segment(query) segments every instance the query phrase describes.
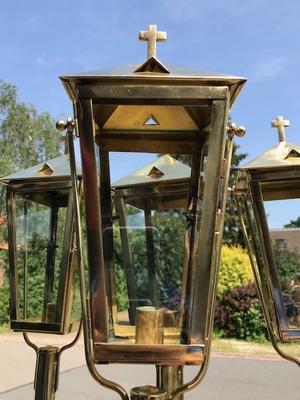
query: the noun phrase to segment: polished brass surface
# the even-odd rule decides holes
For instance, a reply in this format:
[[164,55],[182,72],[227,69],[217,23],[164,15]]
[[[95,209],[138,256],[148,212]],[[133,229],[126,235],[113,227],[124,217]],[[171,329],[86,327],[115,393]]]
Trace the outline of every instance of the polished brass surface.
[[[83,177],[86,212],[87,241],[89,264],[89,292],[88,307],[84,310],[86,351],[89,368],[96,380],[119,393],[122,398],[127,397],[122,387],[107,381],[95,371],[93,364],[110,362],[155,364],[164,367],[176,367],[172,373],[184,365],[200,365],[199,373],[190,381],[184,384],[178,380],[170,390],[169,400],[198,385],[206,372],[209,355],[219,259],[232,146],[232,134],[227,132],[227,119],[229,110],[245,82],[243,78],[191,71],[164,65],[152,54],[146,62],[139,66],[130,66],[123,69],[65,76],[61,78],[70,97],[76,105],[75,114],[77,120],[83,166]],[[160,300],[156,294],[157,282],[157,260],[154,255],[155,248],[152,211],[172,211],[175,204],[180,209],[185,222],[183,230],[183,282],[185,286],[180,299],[182,314],[187,314],[187,318],[175,314],[174,309],[166,307],[164,321],[169,319],[164,329],[164,339],[168,338],[169,342],[164,344],[135,344],[137,334],[133,333],[137,319],[134,315],[134,310],[138,305],[135,300],[155,303]],[[152,295],[142,299],[131,298],[128,302],[129,313],[123,321],[124,325],[114,323],[115,316],[112,272],[114,268],[114,231],[117,227],[125,232],[120,235],[123,247],[127,247],[125,261],[128,292],[135,293],[133,266],[124,211],[126,202],[133,203],[145,212],[147,238],[146,253],[147,284]],[[153,165],[146,175],[150,183],[128,184],[112,187],[109,164],[110,151],[187,155],[192,166],[191,176],[177,181],[163,180],[166,175],[162,168]],[[78,222],[77,227],[78,236],[81,232]]]
[[164,322],[164,313],[162,309],[157,309],[154,307],[146,306],[141,307],[136,307],[136,327],[135,344],[161,344],[165,341],[163,336],[164,332],[163,326]]
[[148,31],[140,31],[139,34],[139,39],[142,40],[147,41],[148,43],[147,58],[149,59],[153,57],[156,57],[156,42],[159,41],[163,41],[167,40],[167,33],[165,32],[157,31],[157,26],[155,25],[150,25],[149,24]]
[[238,126],[234,123],[229,123],[227,129],[228,136],[229,135],[234,135],[239,137],[243,137],[246,133],[246,131],[245,127],[241,126]]
[[130,394],[130,396],[131,400],[167,400],[167,393],[164,389],[155,387],[154,386],[146,385],[148,386],[136,387],[132,388]]
[[36,372],[35,377],[34,385],[35,393],[35,400],[54,400],[57,387],[58,372],[58,368],[59,348],[52,346],[46,346],[48,347],[39,348],[37,352]]
[[[157,379],[157,386],[162,389],[163,389],[167,392],[167,396],[169,397],[173,391],[182,386],[183,384],[183,367],[179,366],[168,366],[164,365],[166,366],[158,366],[156,367]],[[179,396],[179,398],[183,399],[183,396]]]

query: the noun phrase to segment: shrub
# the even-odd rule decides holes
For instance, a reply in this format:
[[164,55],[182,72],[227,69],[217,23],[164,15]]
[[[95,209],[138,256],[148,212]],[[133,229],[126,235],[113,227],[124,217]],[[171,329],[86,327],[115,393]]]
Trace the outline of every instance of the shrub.
[[220,333],[221,331],[221,336],[227,338],[233,338],[247,340],[264,341],[267,337],[267,331],[262,312],[257,296],[256,287],[252,282],[247,285],[241,285],[224,293],[223,297],[217,303],[215,317],[215,326]]
[[221,299],[225,292],[238,286],[247,284],[254,281],[252,270],[248,254],[243,248],[225,245],[222,248],[221,259],[221,263],[219,275],[218,290],[218,298]]

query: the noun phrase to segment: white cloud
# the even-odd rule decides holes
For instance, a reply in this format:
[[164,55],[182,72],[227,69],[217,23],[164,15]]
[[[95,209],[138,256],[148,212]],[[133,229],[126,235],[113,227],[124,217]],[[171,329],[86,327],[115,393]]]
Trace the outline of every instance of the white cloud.
[[287,65],[287,61],[285,58],[279,57],[272,57],[274,58],[269,58],[255,64],[250,67],[250,72],[252,76],[255,80],[268,79],[272,79],[278,76],[279,75],[286,69]]

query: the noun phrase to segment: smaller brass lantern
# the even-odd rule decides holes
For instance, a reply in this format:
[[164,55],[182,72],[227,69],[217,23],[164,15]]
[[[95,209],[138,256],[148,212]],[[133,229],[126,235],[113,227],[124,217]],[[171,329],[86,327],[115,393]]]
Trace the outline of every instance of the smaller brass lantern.
[[272,229],[269,215],[275,202],[280,202],[280,213],[284,214],[288,207],[300,198],[300,145],[288,143],[285,138],[284,126],[288,126],[288,122],[281,117],[277,117],[272,123],[272,127],[277,127],[279,134],[279,143],[243,167],[239,171],[235,194],[247,246],[249,251],[258,289],[269,330],[270,337],[274,345],[278,342],[300,341],[300,288],[299,284],[300,272],[300,255],[292,248],[287,247],[285,243],[276,236],[276,230]]
[[[182,273],[176,264],[183,256],[178,248],[174,251],[174,239],[179,240],[179,247],[183,247],[178,235],[183,235],[191,173],[191,168],[167,154],[160,157],[113,184],[113,201],[115,205],[116,216],[119,226],[122,251],[128,298],[128,320],[123,321],[133,328],[136,323],[136,316],[140,316],[144,308],[149,311],[149,306],[157,309],[162,308],[162,315],[164,326],[169,328],[169,335],[174,336],[179,329],[182,319],[184,304],[184,291],[179,295],[182,286],[186,286],[187,273]],[[129,242],[134,237],[142,239],[145,247],[144,255],[138,257],[134,254],[137,250],[134,244]],[[144,327],[137,324],[136,329],[136,343],[153,341],[147,331],[146,337],[141,331]],[[165,242],[162,245],[165,252],[169,252],[176,259],[172,262],[170,256],[166,261],[155,245],[164,238]],[[139,264],[139,282],[143,276],[144,280],[140,285],[135,281],[134,272],[134,261]],[[115,331],[119,331],[122,323],[114,318]],[[169,223],[163,228],[166,217]],[[146,312],[147,318],[152,314]],[[127,329],[127,336],[131,333]],[[134,331],[130,335],[134,338]],[[144,265],[146,271],[142,271]],[[163,266],[162,263],[169,264]],[[113,313],[113,317],[117,314]]]
[[74,207],[71,186],[69,161],[67,154],[23,170],[1,179],[6,185],[10,280],[10,310],[11,328],[17,331],[64,334],[72,330],[72,306],[73,292],[72,285],[75,261],[73,254],[75,244],[74,227]]

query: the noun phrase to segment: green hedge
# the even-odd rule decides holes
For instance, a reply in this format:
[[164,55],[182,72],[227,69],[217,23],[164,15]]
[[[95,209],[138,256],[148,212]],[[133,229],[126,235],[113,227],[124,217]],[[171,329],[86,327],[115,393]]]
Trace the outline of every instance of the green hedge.
[[232,338],[250,341],[265,341],[267,338],[267,331],[259,301],[258,302],[256,287],[252,282],[247,285],[242,285],[227,291],[217,303],[215,315],[215,326],[220,336],[226,338]]
[[219,299],[229,290],[241,285],[246,285],[249,283],[254,281],[254,279],[250,262],[248,255],[244,248],[225,245],[222,247],[221,258],[221,263],[219,275],[218,288],[218,297]]

